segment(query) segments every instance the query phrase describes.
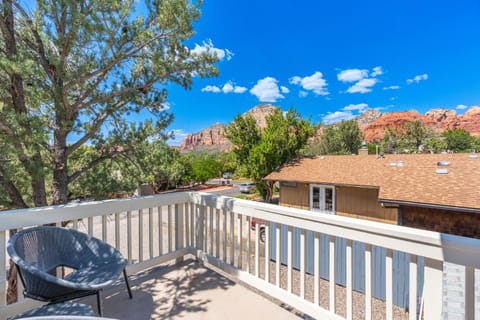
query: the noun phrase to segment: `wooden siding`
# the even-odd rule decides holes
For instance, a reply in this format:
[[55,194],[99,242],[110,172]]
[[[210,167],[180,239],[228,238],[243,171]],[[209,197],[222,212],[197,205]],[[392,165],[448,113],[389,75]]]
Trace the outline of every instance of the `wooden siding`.
[[336,187],[336,214],[338,215],[351,217],[368,220],[394,224],[398,223],[398,208],[384,208],[378,201],[378,189],[373,189],[354,187],[345,187]]
[[[378,201],[378,189],[372,189],[356,187],[342,187],[337,186],[335,189],[336,195],[336,214],[338,215],[368,220],[394,224],[398,224],[398,208],[384,208]],[[309,184],[305,183],[297,183],[295,187],[281,185],[280,190],[280,205],[285,206],[309,210]]]
[[309,210],[309,185],[305,183],[297,183],[295,187],[286,186],[281,184],[280,189],[280,205],[288,207],[292,207],[302,209]]

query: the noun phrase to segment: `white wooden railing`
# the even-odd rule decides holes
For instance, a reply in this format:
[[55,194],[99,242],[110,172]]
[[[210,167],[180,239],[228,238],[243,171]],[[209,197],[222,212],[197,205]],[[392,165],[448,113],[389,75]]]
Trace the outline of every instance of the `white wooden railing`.
[[[4,319],[33,307],[39,303],[20,297],[18,302],[6,305],[6,275],[8,259],[5,250],[9,229],[19,229],[38,225],[70,221],[68,227],[80,229],[108,242],[119,249],[130,262],[128,269],[130,274],[188,255],[192,255],[213,267],[219,268],[245,283],[315,318],[328,319],[352,319],[358,310],[367,319],[372,319],[376,312],[381,312],[384,318],[393,319],[395,314],[393,300],[393,252],[403,252],[410,255],[409,270],[409,289],[408,319],[419,319],[417,280],[420,268],[424,275],[423,306],[423,319],[441,319],[446,310],[442,310],[442,277],[444,261],[465,266],[465,292],[464,311],[465,319],[474,319],[475,301],[474,295],[475,269],[480,269],[480,240],[466,238],[356,219],[348,218],[207,194],[194,192],[171,194],[138,198],[74,204],[62,206],[0,212],[0,320]],[[386,248],[385,263],[385,301],[377,301],[372,296],[372,247]],[[365,243],[364,266],[365,290],[358,305],[358,294],[353,291],[353,271],[356,267],[352,255],[352,243]],[[335,253],[336,239],[346,239],[346,287],[338,286],[334,280],[337,261]],[[320,275],[321,239],[327,239],[329,280],[322,279]],[[306,274],[307,234],[313,233],[313,274]],[[260,228],[250,229],[251,218],[265,221],[265,243],[260,242]],[[294,250],[299,250],[300,264],[298,270],[293,267]],[[294,246],[293,234],[300,231],[300,246]],[[280,260],[282,243],[286,243],[286,259]],[[281,232],[281,228],[287,228],[287,233]],[[418,264],[421,259],[425,264]]]

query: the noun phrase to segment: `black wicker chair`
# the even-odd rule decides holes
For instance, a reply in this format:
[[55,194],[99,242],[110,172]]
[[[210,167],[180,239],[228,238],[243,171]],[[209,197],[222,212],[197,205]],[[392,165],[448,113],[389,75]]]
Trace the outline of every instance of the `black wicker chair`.
[[[99,316],[103,316],[102,298],[101,294],[103,289],[113,283],[123,272],[130,299],[132,295],[125,269],[127,262],[118,250],[104,242],[79,231],[59,227],[43,226],[26,229],[15,234],[8,242],[7,250],[12,260],[16,265],[25,289],[24,295],[30,298],[51,303],[57,303],[96,294]],[[60,267],[66,267],[74,270],[63,278],[55,277],[56,271]]]

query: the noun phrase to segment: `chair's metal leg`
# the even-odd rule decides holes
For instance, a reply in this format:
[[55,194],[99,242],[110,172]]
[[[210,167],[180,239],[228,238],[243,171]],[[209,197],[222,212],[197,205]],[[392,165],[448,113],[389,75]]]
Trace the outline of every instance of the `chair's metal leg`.
[[102,294],[102,290],[98,290],[97,293],[97,305],[99,316],[102,317],[103,315],[103,307]]
[[123,270],[124,277],[128,292],[130,300],[131,299],[133,298],[129,282],[128,278],[125,267]]

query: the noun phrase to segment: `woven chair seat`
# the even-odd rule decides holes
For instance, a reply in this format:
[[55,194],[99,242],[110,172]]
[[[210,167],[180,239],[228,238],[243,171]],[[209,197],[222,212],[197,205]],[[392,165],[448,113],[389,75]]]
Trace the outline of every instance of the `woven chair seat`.
[[[100,293],[102,289],[114,283],[123,272],[130,298],[132,298],[125,269],[127,262],[123,257],[120,252],[108,244],[87,234],[71,229],[47,226],[26,229],[15,234],[9,241],[7,248],[9,255],[17,267],[25,289],[25,296],[35,299],[50,302],[61,302],[96,293],[100,316],[102,313]],[[63,278],[54,276],[58,267],[66,267],[74,270]]]

